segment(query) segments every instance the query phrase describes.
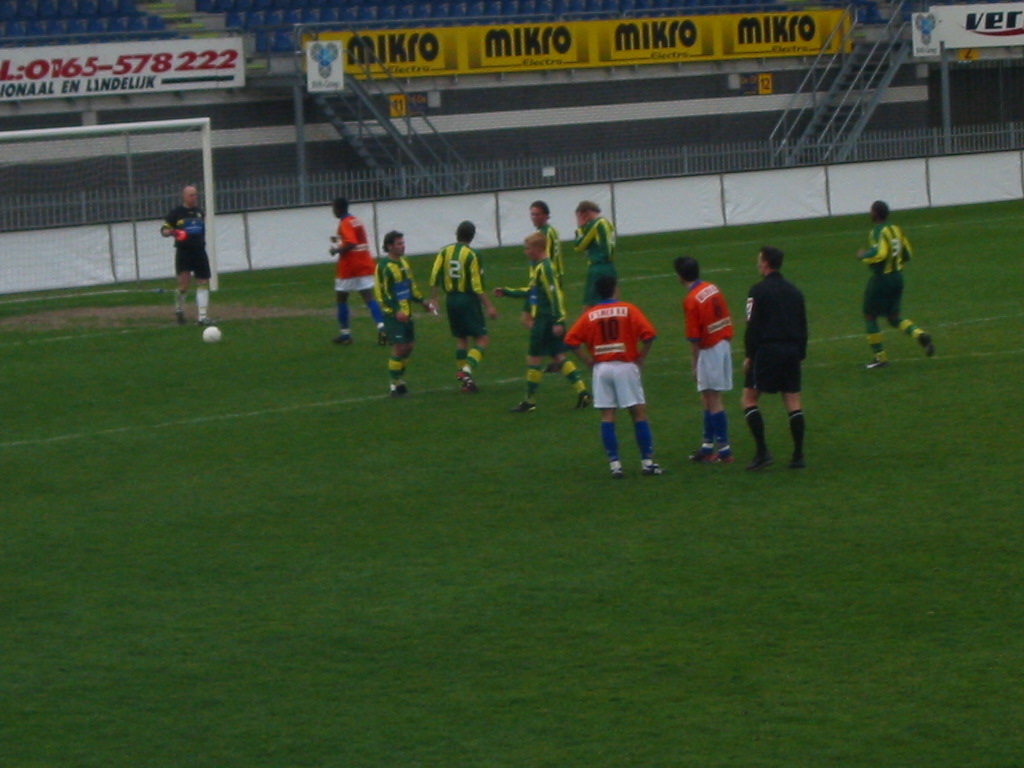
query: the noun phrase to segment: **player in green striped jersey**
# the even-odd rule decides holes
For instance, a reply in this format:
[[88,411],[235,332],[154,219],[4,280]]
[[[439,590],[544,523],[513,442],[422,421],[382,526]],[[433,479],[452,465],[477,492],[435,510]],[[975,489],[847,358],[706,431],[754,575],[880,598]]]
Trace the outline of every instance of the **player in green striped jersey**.
[[499,297],[526,298],[530,307],[530,333],[527,357],[527,381],[526,398],[511,411],[522,413],[533,411],[536,407],[536,394],[544,374],[541,363],[544,357],[550,357],[559,367],[577,394],[576,408],[584,408],[590,405],[591,398],[575,364],[566,358],[567,348],[563,340],[566,315],[564,299],[558,274],[548,255],[546,236],[541,232],[535,232],[525,239],[524,250],[532,265],[529,285],[523,288],[499,287],[493,292]]
[[547,255],[560,280],[563,280],[565,275],[564,262],[559,234],[554,226],[550,224],[550,209],[546,202],[539,200],[532,203],[529,211],[532,224],[538,231],[545,235]]
[[602,216],[600,207],[593,201],[583,200],[576,208],[577,225],[575,247],[576,252],[585,253],[588,261],[588,270],[583,302],[586,307],[594,306],[601,300],[596,291],[595,285],[597,278],[603,275],[618,276],[613,260],[616,242],[614,226],[608,219]]
[[401,397],[408,393],[405,375],[408,359],[414,349],[415,331],[412,316],[412,302],[420,303],[433,314],[437,313],[436,305],[430,300],[424,298],[416,283],[410,266],[405,257],[405,241],[403,233],[391,230],[383,238],[382,248],[387,257],[377,261],[374,288],[375,297],[382,310],[385,333],[392,348],[388,364],[391,397]]
[[892,327],[899,329],[917,341],[924,348],[926,356],[932,356],[935,351],[931,336],[909,319],[901,317],[901,302],[904,286],[902,271],[906,262],[912,258],[911,244],[899,226],[888,223],[889,206],[881,200],[873,202],[870,211],[871,218],[875,225],[869,237],[869,248],[860,250],[856,257],[868,265],[871,272],[864,294],[863,309],[868,342],[874,354],[873,361],[865,366],[870,369],[883,368],[889,364],[882,342],[882,334],[878,321],[878,316],[885,316]]
[[475,224],[463,220],[456,229],[456,242],[444,247],[435,258],[430,278],[431,300],[435,300],[439,287],[446,292],[446,310],[451,334],[456,340],[456,376],[464,392],[477,392],[474,373],[488,344],[488,337],[484,312],[492,319],[497,318],[497,312],[485,293],[482,268],[479,256],[470,246],[476,232]]

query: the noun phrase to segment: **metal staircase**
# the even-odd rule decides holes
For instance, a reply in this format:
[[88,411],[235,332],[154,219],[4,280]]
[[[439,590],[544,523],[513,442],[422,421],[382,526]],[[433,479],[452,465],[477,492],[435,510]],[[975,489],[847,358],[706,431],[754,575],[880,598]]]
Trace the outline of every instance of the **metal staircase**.
[[[887,25],[875,32],[873,41],[861,39],[857,26],[837,27],[832,34],[840,38],[836,47],[831,36],[809,70],[769,137],[777,160],[786,165],[822,164],[848,160],[883,95],[901,66],[908,60],[912,46],[909,37],[909,22],[903,20],[903,1],[894,7]],[[836,53],[825,53],[833,47]]]
[[[391,185],[396,196],[408,196],[414,194],[445,194],[466,191],[468,177],[465,162],[444,135],[438,131],[426,115],[405,113],[394,117],[391,111],[392,98],[408,105],[410,97],[398,80],[392,76],[383,62],[370,60],[362,63],[363,77],[346,75],[344,89],[338,92],[317,94],[313,99],[323,115],[363,161],[367,169],[378,174]],[[316,31],[306,28],[301,33],[306,34]]]

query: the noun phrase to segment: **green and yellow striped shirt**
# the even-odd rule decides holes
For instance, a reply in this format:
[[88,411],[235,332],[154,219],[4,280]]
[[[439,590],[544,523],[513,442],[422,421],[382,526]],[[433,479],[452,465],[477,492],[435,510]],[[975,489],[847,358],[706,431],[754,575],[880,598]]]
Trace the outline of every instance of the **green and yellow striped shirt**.
[[430,286],[440,286],[449,294],[456,293],[479,294],[484,293],[483,271],[479,255],[467,244],[455,243],[447,246],[438,253],[434,260],[430,280]]

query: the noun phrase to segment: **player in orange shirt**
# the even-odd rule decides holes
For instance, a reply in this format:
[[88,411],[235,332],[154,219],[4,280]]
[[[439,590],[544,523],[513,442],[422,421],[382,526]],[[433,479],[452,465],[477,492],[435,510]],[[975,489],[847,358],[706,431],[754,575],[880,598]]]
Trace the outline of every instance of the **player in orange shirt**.
[[377,326],[379,344],[386,345],[387,341],[382,311],[373,294],[375,280],[376,262],[370,250],[365,228],[360,219],[348,212],[348,199],[341,197],[333,201],[333,214],[340,220],[336,235],[331,238],[332,245],[328,253],[337,258],[335,286],[337,305],[337,316],[340,332],[333,342],[345,345],[352,344],[349,322],[348,294],[358,290]]
[[585,310],[565,336],[565,342],[584,363],[593,369],[592,387],[594,407],[601,410],[601,439],[610,463],[611,476],[617,480],[624,476],[619,454],[615,423],[617,409],[626,408],[633,419],[635,437],[641,454],[641,469],[643,475],[661,475],[663,470],[653,459],[653,439],[646,412],[646,406],[640,371],[656,336],[655,329],[639,308],[632,304],[618,300],[617,279],[614,275],[600,275],[593,286],[600,301]]
[[718,287],[700,279],[700,266],[697,260],[688,256],[681,256],[674,260],[675,271],[687,291],[682,304],[685,318],[685,334],[692,348],[692,372],[703,402],[703,437],[701,447],[689,456],[690,460],[699,463],[731,463],[733,459],[728,438],[728,423],[721,392],[733,389],[732,374],[731,341],[734,329],[725,299]]

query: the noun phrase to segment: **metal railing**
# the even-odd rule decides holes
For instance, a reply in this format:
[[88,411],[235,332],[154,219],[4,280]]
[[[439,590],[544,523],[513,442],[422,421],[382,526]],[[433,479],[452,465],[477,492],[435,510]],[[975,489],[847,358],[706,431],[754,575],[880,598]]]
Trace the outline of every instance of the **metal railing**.
[[[423,170],[400,168],[309,174],[303,187],[297,174],[217,179],[216,200],[218,213],[226,213],[327,204],[342,190],[353,201],[420,198],[432,196],[439,177],[451,176],[467,192],[527,189],[775,169],[790,167],[770,140],[749,142],[694,145],[575,154],[540,158],[519,158],[472,162],[456,166],[436,165]],[[123,188],[84,190],[69,183],[67,192],[30,195],[14,193],[0,194],[0,232],[148,219],[160,220],[180,191],[164,182],[147,184],[144,179],[135,185],[134,198]],[[940,129],[925,129],[864,132],[851,152],[848,163],[1024,149],[1024,122],[955,128],[948,134]],[[830,163],[824,144],[819,151],[810,146],[799,165],[810,166]]]

